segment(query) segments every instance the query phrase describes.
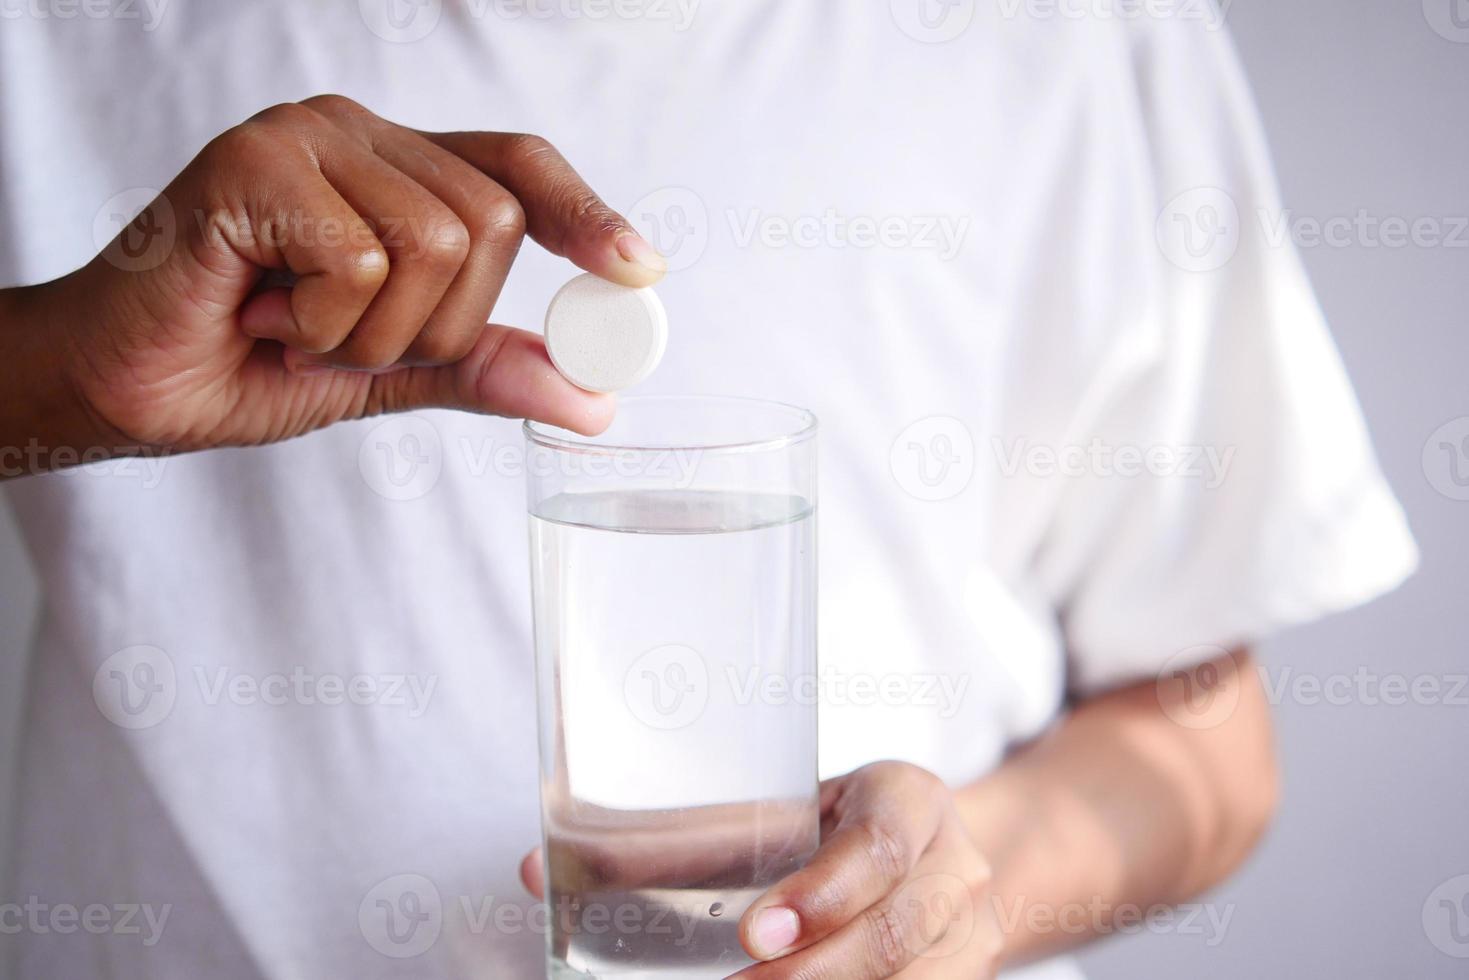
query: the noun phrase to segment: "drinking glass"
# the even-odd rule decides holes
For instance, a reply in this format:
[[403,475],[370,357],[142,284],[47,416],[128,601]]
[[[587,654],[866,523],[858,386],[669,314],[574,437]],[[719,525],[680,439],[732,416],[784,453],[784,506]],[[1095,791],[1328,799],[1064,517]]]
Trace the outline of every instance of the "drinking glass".
[[740,397],[628,397],[607,432],[592,438],[533,422],[525,424],[538,702],[549,975],[556,978],[726,978],[749,963],[736,935],[739,917],[763,890],[802,865],[818,841],[816,676],[816,421],[809,411]]

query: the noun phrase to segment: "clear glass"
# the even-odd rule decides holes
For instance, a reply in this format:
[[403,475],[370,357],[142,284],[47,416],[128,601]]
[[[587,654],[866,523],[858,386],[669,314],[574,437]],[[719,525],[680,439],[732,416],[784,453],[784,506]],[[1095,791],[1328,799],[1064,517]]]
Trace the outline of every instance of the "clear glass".
[[816,677],[815,418],[792,406],[736,398],[632,397],[622,400],[614,425],[600,437],[588,438],[536,423],[526,423],[533,599],[539,702],[542,811],[548,910],[548,975],[557,978],[723,978],[749,964],[737,937],[738,919],[761,891],[802,865],[818,842]]

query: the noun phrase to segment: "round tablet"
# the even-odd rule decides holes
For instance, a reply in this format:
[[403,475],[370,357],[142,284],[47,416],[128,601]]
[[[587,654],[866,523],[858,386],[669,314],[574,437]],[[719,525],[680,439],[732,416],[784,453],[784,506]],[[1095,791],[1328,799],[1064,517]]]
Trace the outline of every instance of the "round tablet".
[[647,377],[657,367],[665,349],[668,330],[665,308],[651,288],[631,288],[612,283],[591,274],[583,274],[564,285],[553,297],[547,311],[543,335],[551,358],[559,372],[575,385],[594,392],[612,392],[632,386]]

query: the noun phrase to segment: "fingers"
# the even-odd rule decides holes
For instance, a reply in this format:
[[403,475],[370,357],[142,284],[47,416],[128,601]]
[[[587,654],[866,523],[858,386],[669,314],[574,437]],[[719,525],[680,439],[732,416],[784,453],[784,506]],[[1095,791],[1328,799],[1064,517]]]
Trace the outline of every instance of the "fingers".
[[610,423],[615,409],[615,396],[588,392],[569,383],[552,365],[540,335],[494,324],[484,327],[470,352],[457,363],[431,367],[413,367],[372,378],[364,415],[436,407],[533,419],[589,435],[600,433]]
[[899,886],[820,941],[736,974],[742,980],[819,980],[825,978],[852,980],[899,977],[911,980],[942,977],[991,977],[1000,951],[1000,933],[984,902],[988,901],[989,869],[956,819],[945,819],[927,851]]
[[895,890],[907,879],[937,834],[950,806],[948,792],[937,778],[918,768],[895,763],[876,763],[841,779],[834,791],[823,786],[823,802],[831,802],[826,816],[829,829],[821,847],[804,868],[780,882],[754,902],[741,921],[741,937],[748,952],[758,959],[769,959],[811,945],[852,922]]
[[472,348],[497,301],[525,234],[525,215],[518,201],[509,191],[460,158],[413,131],[384,121],[350,100],[337,96],[322,96],[307,100],[305,104],[328,118],[384,162],[412,180],[450,210],[468,234],[468,249],[455,277],[413,339],[401,361],[408,364],[443,364],[459,360]]
[[[614,400],[573,387],[554,370],[538,335],[487,324],[527,229],[549,249],[610,280],[638,287],[659,279],[664,264],[620,215],[608,208],[554,149],[534,136],[486,133],[422,134],[391,124],[344,98],[326,97],[271,108],[216,140],[191,169],[193,182],[184,200],[197,216],[198,238],[180,261],[193,265],[171,281],[188,281],[195,306],[234,315],[242,334],[282,343],[289,376],[309,379],[346,370],[369,376],[365,381],[332,377],[331,392],[356,392],[350,414],[438,406],[537,419],[585,433],[599,432],[610,422]],[[262,280],[261,269],[281,272]]]
[[[189,226],[199,237],[201,247],[176,252],[178,261],[198,264],[202,276],[186,272],[196,306],[238,308],[242,330],[251,337],[275,340],[306,353],[328,352],[343,343],[389,277],[389,257],[370,226],[321,173],[309,144],[310,117],[299,107],[282,106],[216,138],[180,178],[180,196],[198,202],[200,221]],[[289,270],[292,287],[271,289],[254,296],[236,284],[232,266],[240,261],[258,268]],[[306,215],[316,229],[332,228],[332,235],[302,234]]]
[[[406,174],[379,158],[368,146],[306,105],[290,104],[271,108],[213,142],[197,162],[202,231],[210,245],[216,238],[259,267],[288,270],[296,281],[251,296],[239,306],[239,323],[245,334],[286,344],[286,365],[381,370],[393,364],[407,350],[456,277],[468,251],[468,231],[450,208]],[[211,249],[195,250],[207,266]]]
[[317,365],[356,370],[384,370],[398,362],[423,329],[457,277],[470,249],[469,231],[452,210],[416,182],[352,139],[337,139],[321,151],[322,174],[360,214],[371,216],[389,260],[389,275],[343,344],[327,353],[287,358],[290,366]]
[[[647,285],[661,276],[665,263],[622,217],[608,208],[554,149],[538,137],[495,133],[422,134],[391,124],[343,97],[323,95],[295,108],[318,116],[327,123],[313,145],[321,173],[338,194],[375,229],[390,271],[346,338],[330,350],[288,350],[285,363],[294,370],[314,371],[331,368],[380,372],[406,365],[440,365],[458,362],[475,349],[528,228],[549,249],[602,276],[632,286]],[[283,311],[279,298],[257,299],[250,323],[256,330]]]
[[511,192],[524,208],[528,233],[551,253],[568,258],[583,269],[614,282],[633,287],[651,286],[667,271],[666,263],[620,214],[608,207],[552,145],[537,135],[465,132],[422,135],[473,165]]

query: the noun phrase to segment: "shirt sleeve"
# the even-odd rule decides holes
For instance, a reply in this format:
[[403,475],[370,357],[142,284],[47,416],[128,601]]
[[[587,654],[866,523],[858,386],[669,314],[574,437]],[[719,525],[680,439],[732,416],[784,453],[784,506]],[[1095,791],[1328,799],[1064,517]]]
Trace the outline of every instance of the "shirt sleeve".
[[1228,36],[1199,24],[1154,24],[1133,38],[1140,136],[1152,170],[1150,223],[1157,246],[1146,281],[1147,354],[1118,357],[1138,367],[1122,373],[1074,432],[1086,471],[1062,491],[1035,560],[1062,619],[1070,659],[1069,684],[1080,695],[1139,680],[1277,630],[1365,602],[1395,587],[1416,568],[1417,552],[1401,510],[1379,470],[1356,398],[1293,245],[1282,229],[1282,211],[1259,121]]

